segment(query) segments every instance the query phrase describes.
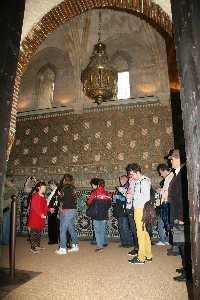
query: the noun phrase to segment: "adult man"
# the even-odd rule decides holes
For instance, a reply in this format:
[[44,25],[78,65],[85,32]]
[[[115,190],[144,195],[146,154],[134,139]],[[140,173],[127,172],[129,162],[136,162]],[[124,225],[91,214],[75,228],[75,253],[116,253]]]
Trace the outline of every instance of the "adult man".
[[122,187],[126,192],[128,188],[128,177],[125,175],[119,176],[120,186],[115,189],[117,190],[115,195],[113,195],[113,202],[115,206],[115,212],[118,222],[118,227],[121,240],[122,244],[119,246],[125,247],[129,247],[133,246],[133,239],[130,232],[128,216],[126,208],[126,198],[120,190]]
[[[184,150],[179,149],[175,149],[172,154],[170,158],[171,158],[172,166],[175,170],[176,175],[169,185],[170,216],[171,223],[174,227],[174,233],[177,229],[179,233],[183,232],[183,236],[180,236],[180,240],[173,240],[174,244],[178,245],[182,256],[183,266],[182,275],[173,278],[175,281],[180,282],[187,281],[191,281],[192,277],[191,252],[191,248],[189,236],[189,209],[188,192],[187,171],[185,163],[186,159]],[[181,271],[181,269],[177,269],[177,273]],[[185,240],[183,243],[183,238]]]
[[166,235],[166,228],[169,224],[169,220],[168,215],[169,217],[168,209],[169,211],[168,198],[168,191],[169,185],[171,181],[174,176],[174,174],[166,164],[159,164],[157,167],[157,171],[159,175],[163,177],[164,181],[163,187],[161,189],[157,189],[157,191],[160,195],[160,204],[159,202],[160,208],[160,213],[158,217],[158,228],[160,239],[160,240],[156,245],[160,246],[169,245],[169,236]]
[[12,198],[10,197],[15,196],[17,197],[18,193],[17,189],[16,188],[13,183],[13,179],[12,176],[7,176],[6,179],[5,189],[4,200],[3,217],[3,221],[2,226],[3,224],[2,237],[2,244],[7,245],[9,244],[10,238],[10,218],[11,214],[10,214]]
[[130,191],[126,195],[127,199],[133,199],[134,217],[136,225],[138,240],[139,248],[138,252],[138,256],[129,261],[129,263],[134,264],[139,264],[141,265],[145,263],[145,261],[150,262],[152,261],[151,242],[150,237],[142,221],[143,216],[144,204],[150,200],[150,193],[151,183],[149,178],[145,176],[141,173],[141,168],[138,164],[134,163],[129,165],[127,169],[128,171],[129,177],[134,179],[130,181]]

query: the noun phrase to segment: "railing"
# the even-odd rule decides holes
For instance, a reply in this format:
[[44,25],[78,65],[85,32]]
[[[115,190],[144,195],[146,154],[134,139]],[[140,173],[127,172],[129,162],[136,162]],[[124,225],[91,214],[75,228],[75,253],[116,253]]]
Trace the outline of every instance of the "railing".
[[[90,237],[94,234],[92,234],[91,219],[86,216],[86,202],[91,192],[91,190],[78,190],[77,192],[78,196],[77,215],[77,223],[76,227],[77,231],[77,235],[80,237]],[[28,197],[28,193],[26,193],[22,191],[20,191],[18,195],[18,205],[16,205],[22,209],[17,212],[17,222],[16,227],[17,233],[19,233],[22,235],[27,234],[27,223],[28,207],[27,203]],[[111,238],[119,238],[119,235],[117,221],[115,217],[113,217],[112,208],[109,211],[109,219],[107,222],[107,227],[108,237]],[[43,232],[42,233],[47,234],[47,226]],[[114,191],[109,191],[112,192]]]
[[[84,238],[91,237],[93,236],[91,224],[91,219],[86,216],[86,202],[91,192],[91,190],[78,190],[77,192],[78,196],[77,215],[77,223],[76,228],[78,237]],[[27,234],[28,229],[27,228],[27,223],[28,207],[27,205],[28,195],[29,194],[22,191],[20,191],[18,195],[18,199],[17,206],[21,207],[21,211],[17,211],[16,227],[17,233],[20,233],[22,235]],[[107,222],[107,229],[108,237],[111,238],[119,238],[118,225],[117,220],[113,215],[113,211],[112,207],[109,211],[109,218]],[[153,230],[153,239],[157,239],[158,237],[158,232],[155,230]],[[43,234],[47,234],[48,230],[46,225],[45,231],[44,229]],[[112,193],[115,191],[110,191],[108,192]]]

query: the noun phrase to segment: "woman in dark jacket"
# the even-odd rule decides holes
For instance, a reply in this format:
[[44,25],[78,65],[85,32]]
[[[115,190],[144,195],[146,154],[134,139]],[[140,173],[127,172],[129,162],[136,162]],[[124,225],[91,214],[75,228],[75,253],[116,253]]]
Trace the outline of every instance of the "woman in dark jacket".
[[68,230],[70,234],[72,239],[72,248],[67,251],[70,252],[74,252],[79,251],[77,233],[76,235],[75,224],[77,212],[77,197],[76,190],[74,186],[74,180],[72,175],[70,174],[65,174],[62,180],[63,185],[61,190],[59,194],[58,200],[60,203],[61,208],[60,221],[60,246],[59,250],[55,251],[56,254],[65,254],[67,253],[66,244],[66,238],[67,232]]
[[95,234],[97,245],[97,249],[94,251],[98,252],[103,251],[103,247],[105,238],[106,226],[106,220],[108,220],[108,211],[111,205],[112,201],[112,196],[106,191],[105,190],[105,182],[103,179],[99,179],[99,184],[97,188],[91,194],[87,202],[87,205],[90,206],[94,200],[97,201],[98,210],[98,214],[96,218],[93,221]]
[[52,179],[48,182],[51,190],[51,192],[47,200],[49,209],[50,208],[54,208],[54,212],[53,214],[49,213],[48,216],[48,234],[49,240],[48,244],[58,244],[59,238],[59,224],[58,211],[59,207],[58,194],[58,189],[56,180]]

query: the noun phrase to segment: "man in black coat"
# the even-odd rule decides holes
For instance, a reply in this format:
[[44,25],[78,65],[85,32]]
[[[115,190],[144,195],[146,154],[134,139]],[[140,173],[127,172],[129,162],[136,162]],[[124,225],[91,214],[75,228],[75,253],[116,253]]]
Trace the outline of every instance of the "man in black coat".
[[189,236],[190,230],[189,211],[188,188],[187,173],[187,169],[185,164],[186,160],[185,152],[180,149],[175,149],[172,154],[170,158],[171,158],[172,167],[175,171],[175,176],[172,180],[169,186],[170,213],[170,221],[174,228],[174,238],[175,236],[175,232],[177,229],[180,236],[180,240],[172,241],[178,245],[182,256],[183,268],[175,270],[182,275],[172,278],[178,282],[191,281],[192,277],[191,251],[190,237]]

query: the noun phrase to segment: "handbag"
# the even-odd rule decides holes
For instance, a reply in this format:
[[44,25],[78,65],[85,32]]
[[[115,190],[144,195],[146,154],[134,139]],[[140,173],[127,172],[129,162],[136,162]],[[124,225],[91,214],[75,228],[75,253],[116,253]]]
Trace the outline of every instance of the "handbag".
[[189,243],[190,241],[190,226],[188,225],[182,224],[184,225],[177,224],[173,226],[173,244],[177,245],[182,244]]
[[94,198],[90,205],[87,209],[86,212],[86,216],[91,218],[93,219],[97,217],[98,215],[98,205],[97,201],[99,201],[95,198]]

